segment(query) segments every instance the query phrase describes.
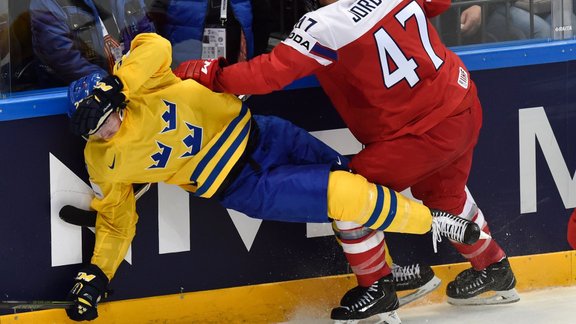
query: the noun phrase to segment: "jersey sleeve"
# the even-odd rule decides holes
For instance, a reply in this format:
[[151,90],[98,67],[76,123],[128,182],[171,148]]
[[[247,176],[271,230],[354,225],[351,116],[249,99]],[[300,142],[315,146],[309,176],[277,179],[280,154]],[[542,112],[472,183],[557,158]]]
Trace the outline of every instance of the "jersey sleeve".
[[431,18],[439,15],[444,12],[450,8],[451,2],[450,0],[424,0],[423,2],[424,10],[426,14],[427,17]]
[[303,55],[292,48],[283,44],[278,44],[271,53],[259,55],[251,60],[246,62],[237,63],[224,68],[216,77],[214,90],[217,91],[238,94],[264,94],[281,89],[298,79],[312,74],[318,69],[323,67],[314,60]]
[[125,256],[132,241],[135,235],[136,224],[138,217],[136,210],[136,202],[131,184],[111,183],[98,183],[91,179],[92,186],[96,194],[96,196],[91,203],[91,207],[98,212],[96,224],[96,237],[94,250],[91,263],[97,265],[107,276],[111,280]]
[[263,94],[282,89],[297,79],[314,74],[319,70],[323,69],[332,64],[337,58],[337,51],[331,31],[327,24],[322,24],[319,16],[311,13],[302,17],[286,39],[279,44],[268,54],[260,55],[249,61],[235,64],[225,68],[217,76],[214,90],[239,94]]
[[273,49],[271,53],[258,56],[247,62],[238,63],[225,68],[216,77],[214,90],[238,94],[264,94],[284,88],[292,82],[300,78],[314,74],[320,70],[327,68],[338,59],[339,40],[332,33],[332,20],[328,24],[323,16],[315,12],[304,15],[295,25],[288,37]]
[[130,95],[139,91],[145,85],[148,89],[153,88],[155,83],[162,81],[164,77],[170,76],[176,78],[171,72],[171,46],[168,40],[154,33],[141,33],[136,36],[132,42],[130,50],[114,68],[114,74],[119,77],[124,86],[123,92],[129,100]]

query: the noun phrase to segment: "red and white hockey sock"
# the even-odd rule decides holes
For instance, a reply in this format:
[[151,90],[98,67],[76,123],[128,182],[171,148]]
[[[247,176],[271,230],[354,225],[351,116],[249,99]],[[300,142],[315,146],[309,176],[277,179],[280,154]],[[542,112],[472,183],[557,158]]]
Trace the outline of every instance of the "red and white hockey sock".
[[368,287],[381,278],[391,273],[391,270],[386,261],[386,253],[384,235],[383,231],[376,231],[365,228],[351,222],[343,222],[337,221],[335,224],[335,230],[338,240],[349,263],[353,272],[356,275],[359,286]]
[[[453,242],[452,243],[460,254],[469,261],[476,270],[481,270],[494,263],[501,261],[506,256],[504,252],[494,239],[490,238],[488,239],[482,239],[473,245],[469,245]],[[476,205],[469,195],[463,211],[459,216],[477,223],[484,233],[490,234],[490,230],[482,212]]]

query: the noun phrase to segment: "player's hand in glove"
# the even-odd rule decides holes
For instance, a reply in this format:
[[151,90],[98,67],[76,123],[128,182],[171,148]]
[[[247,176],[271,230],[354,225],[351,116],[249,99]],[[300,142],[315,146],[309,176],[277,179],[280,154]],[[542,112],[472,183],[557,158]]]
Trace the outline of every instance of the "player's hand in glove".
[[98,317],[97,305],[101,298],[104,294],[109,281],[107,277],[98,266],[91,264],[80,271],[75,279],[75,284],[68,294],[67,299],[74,302],[74,305],[66,309],[66,312],[69,318],[75,321],[93,320]]
[[96,85],[92,92],[92,94],[76,103],[76,109],[71,117],[70,126],[71,131],[75,134],[84,136],[91,135],[97,132],[112,112],[122,109],[125,105],[125,95],[121,92],[123,86],[119,78],[113,75],[102,78]]
[[224,57],[219,57],[218,59],[202,60],[190,60],[182,63],[173,71],[175,75],[184,80],[187,79],[194,79],[199,83],[212,90],[214,89],[214,81],[218,73],[221,72],[224,67],[229,65]]

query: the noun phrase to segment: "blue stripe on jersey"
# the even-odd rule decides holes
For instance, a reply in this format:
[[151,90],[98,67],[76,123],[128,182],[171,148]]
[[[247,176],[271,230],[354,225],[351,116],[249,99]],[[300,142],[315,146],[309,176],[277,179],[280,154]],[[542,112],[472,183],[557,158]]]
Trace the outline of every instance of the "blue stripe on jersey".
[[337,58],[337,52],[333,50],[318,43],[316,43],[313,47],[310,52],[315,55],[323,57],[330,60],[335,61]]
[[377,199],[373,212],[370,217],[368,221],[364,225],[365,227],[369,227],[373,225],[378,219],[381,213],[382,213],[382,209],[384,204],[384,193],[381,186],[377,185],[376,184],[377,190]]
[[213,184],[215,180],[221,172],[224,167],[228,162],[233,154],[237,151],[240,145],[249,132],[250,127],[250,123],[247,123],[242,130],[239,135],[229,147],[226,152],[218,162],[209,175],[203,185],[198,188],[194,194],[196,196],[201,196],[207,191],[208,191]]
[[225,143],[239,123],[246,115],[248,112],[248,108],[243,102],[239,115],[231,121],[223,133],[214,145],[210,149],[204,157],[198,164],[194,171],[190,177],[191,182],[197,182],[197,179],[204,170],[209,162],[211,161],[222,146]]
[[380,231],[385,229],[391,224],[394,219],[396,215],[397,207],[397,200],[396,193],[390,189],[388,188],[390,199],[390,207],[389,212],[384,223],[379,227]]

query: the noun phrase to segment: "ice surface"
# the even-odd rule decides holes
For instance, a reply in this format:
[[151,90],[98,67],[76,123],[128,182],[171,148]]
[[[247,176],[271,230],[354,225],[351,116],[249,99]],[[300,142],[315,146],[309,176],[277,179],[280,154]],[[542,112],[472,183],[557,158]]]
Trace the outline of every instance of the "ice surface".
[[[576,286],[568,287],[553,288],[528,292],[519,292],[521,298],[520,302],[504,305],[478,306],[453,306],[446,303],[439,303],[427,305],[418,305],[399,309],[398,313],[403,324],[576,324]],[[303,314],[295,314],[294,319],[285,323],[293,324],[317,324],[332,323],[329,319],[311,318]],[[367,320],[360,323],[372,323]]]

